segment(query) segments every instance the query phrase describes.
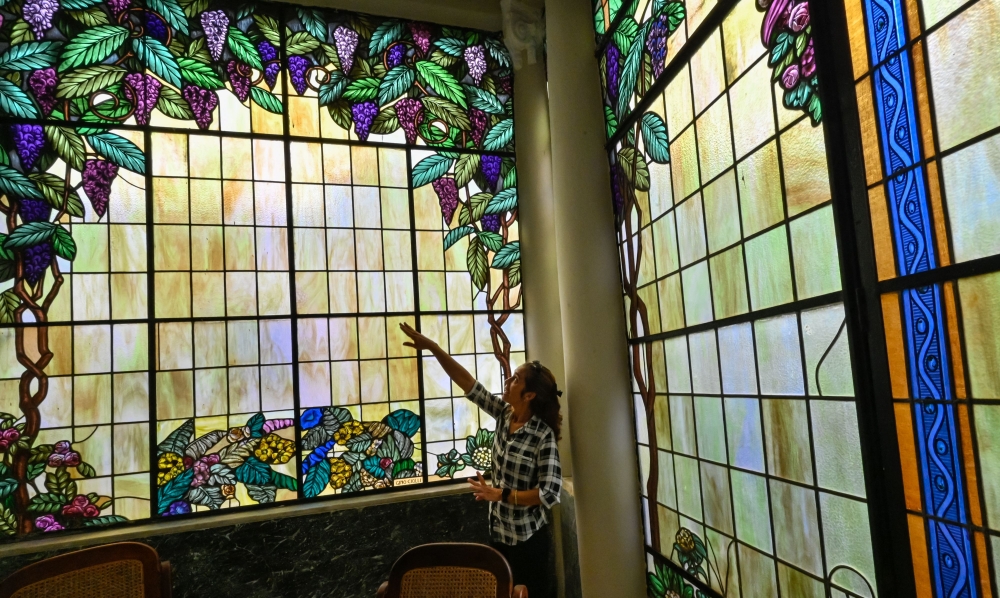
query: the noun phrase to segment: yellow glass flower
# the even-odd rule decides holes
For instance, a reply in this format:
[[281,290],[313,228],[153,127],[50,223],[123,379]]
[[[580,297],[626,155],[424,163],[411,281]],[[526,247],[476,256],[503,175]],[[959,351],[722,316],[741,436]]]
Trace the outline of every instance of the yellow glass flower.
[[351,466],[343,459],[337,457],[329,459],[331,467],[330,484],[333,489],[339,489],[345,486],[352,472]]
[[364,427],[360,422],[352,420],[344,424],[335,432],[334,437],[337,444],[346,445],[346,442],[364,432]]
[[287,440],[277,435],[272,433],[263,438],[253,454],[261,461],[270,464],[280,464],[287,463],[292,457],[294,453],[294,444],[291,440]]
[[160,486],[164,485],[184,472],[184,465],[182,457],[174,453],[165,453],[158,458],[158,470],[157,481]]

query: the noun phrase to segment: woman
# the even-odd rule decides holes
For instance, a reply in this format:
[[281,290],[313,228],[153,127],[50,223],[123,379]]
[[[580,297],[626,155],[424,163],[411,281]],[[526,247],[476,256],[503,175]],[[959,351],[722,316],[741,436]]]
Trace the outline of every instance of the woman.
[[521,365],[505,383],[502,398],[492,394],[436,343],[404,323],[400,327],[411,340],[406,346],[431,352],[454,383],[460,387],[467,397],[496,420],[496,431],[492,451],[493,485],[489,485],[480,474],[470,481],[476,500],[490,501],[490,527],[493,546],[507,558],[512,570],[515,584],[527,585],[530,598],[548,598],[555,595],[550,557],[551,535],[549,525],[551,508],[559,502],[562,479],[557,443],[561,426],[559,399],[561,393],[551,372],[537,361]]

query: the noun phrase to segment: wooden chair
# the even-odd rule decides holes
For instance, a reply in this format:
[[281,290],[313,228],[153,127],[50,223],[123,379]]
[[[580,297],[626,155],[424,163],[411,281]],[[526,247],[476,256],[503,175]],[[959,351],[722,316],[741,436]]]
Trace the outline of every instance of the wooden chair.
[[522,585],[514,586],[510,567],[503,555],[494,549],[485,545],[469,543],[433,543],[419,546],[408,550],[393,564],[388,581],[383,583],[378,590],[376,598],[528,598],[527,588]]
[[156,551],[148,545],[132,542],[122,542],[71,552],[43,560],[19,569],[0,584],[0,598],[172,598],[170,562],[161,562]]

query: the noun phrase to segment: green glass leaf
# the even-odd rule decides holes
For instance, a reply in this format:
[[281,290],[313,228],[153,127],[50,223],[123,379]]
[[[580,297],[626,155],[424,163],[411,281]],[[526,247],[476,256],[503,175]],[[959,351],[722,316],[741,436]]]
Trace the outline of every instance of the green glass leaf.
[[471,85],[462,85],[471,106],[490,114],[495,114],[499,115],[504,113],[504,107],[497,96],[492,93]]
[[499,151],[503,150],[510,144],[513,139],[514,131],[514,123],[513,119],[505,119],[496,124],[486,135],[483,141],[483,149],[487,151]]
[[492,262],[491,267],[495,269],[504,269],[512,265],[514,261],[519,260],[520,256],[519,241],[515,241],[500,248],[496,253]]
[[65,196],[66,203],[66,212],[72,216],[80,218],[84,217],[84,208],[83,203],[76,190],[70,188],[67,194],[65,180],[54,174],[46,172],[44,173],[32,173],[28,176],[36,185],[42,193],[47,204],[57,211],[62,209]]
[[249,38],[242,31],[230,25],[227,38],[227,44],[235,57],[246,64],[259,70],[263,70],[263,64],[259,53]]
[[461,58],[464,56],[464,52],[466,45],[464,41],[459,39],[446,37],[439,39],[434,42],[434,46],[438,48],[443,52],[449,55],[457,58]]
[[154,73],[176,87],[181,87],[181,75],[180,68],[173,54],[157,39],[149,37],[133,38],[132,45],[137,57]]
[[771,48],[771,52],[769,58],[769,66],[773,66],[783,60],[789,52],[795,45],[795,37],[786,31],[779,33],[775,40],[775,45]]
[[77,247],[70,233],[65,229],[60,226],[55,229],[52,239],[53,249],[58,256],[69,261],[74,261],[77,251]]
[[93,65],[101,62],[109,57],[125,42],[129,35],[128,29],[115,25],[103,25],[85,31],[71,40],[63,50],[58,70],[64,72],[73,68]]
[[615,44],[623,54],[628,54],[631,47],[637,37],[639,28],[634,18],[628,17],[623,20],[619,25],[612,36]]
[[470,238],[467,254],[467,267],[472,279],[474,286],[481,291],[485,288],[489,278],[486,251],[481,241],[481,236]]
[[377,114],[373,121],[370,129],[372,134],[388,135],[400,128],[400,124],[393,106],[389,106]]
[[[21,303],[21,299],[17,295],[11,288],[0,294],[0,323],[8,324],[15,322],[15,312]],[[28,467],[28,479],[33,479],[39,475],[45,468],[45,462]]]
[[669,146],[666,128],[664,123],[660,116],[652,112],[647,112],[642,116],[641,123],[641,131],[642,137],[646,151],[653,162],[664,164],[669,163]]
[[60,0],[60,5],[67,10],[82,10],[102,3],[106,0]]
[[632,183],[636,190],[643,191],[648,191],[650,187],[650,176],[647,165],[641,154],[631,147],[626,147],[619,152],[618,161],[627,180]]
[[194,18],[209,8],[209,0],[178,0],[185,13],[189,18]]
[[479,169],[481,160],[479,154],[462,154],[459,158],[455,168],[455,176],[456,184],[459,188],[463,187],[471,181]]
[[633,98],[633,94],[641,66],[646,39],[651,25],[654,21],[648,21],[639,29],[636,37],[626,56],[619,80],[618,112],[619,116],[623,115],[627,112],[629,103]]
[[340,71],[330,72],[330,79],[319,87],[318,93],[320,105],[328,105],[339,100],[350,81]]
[[16,228],[9,234],[4,242],[4,247],[9,250],[23,249],[29,247],[37,245],[50,239],[54,233],[57,225],[53,223],[45,221],[37,221],[24,224]]
[[51,493],[42,493],[34,496],[29,503],[27,507],[27,512],[35,514],[55,513],[60,511],[62,507],[67,501],[67,497],[63,495]]
[[34,35],[30,25],[26,20],[18,19],[14,23],[10,33],[10,41],[11,45],[34,40]]
[[476,230],[473,226],[466,225],[450,230],[446,235],[444,239],[444,250],[448,249],[461,239],[476,232]]
[[194,120],[194,114],[189,104],[180,93],[170,87],[162,87],[155,107],[162,113],[168,117],[180,120]]
[[267,15],[259,13],[254,13],[253,18],[258,28],[267,41],[276,47],[280,47],[280,42],[279,25],[276,19]]
[[15,513],[4,505],[0,504],[0,534],[7,536],[13,536],[17,534],[17,521]]
[[456,79],[442,67],[430,61],[418,61],[415,65],[418,75],[425,86],[429,86],[439,95],[459,105],[463,108],[467,108],[465,97],[462,88]]
[[482,192],[484,193],[477,193],[470,198],[469,203],[471,210],[471,219],[475,221],[481,220],[486,213],[486,209],[490,202],[493,198],[493,194]]
[[187,18],[182,8],[176,0],[144,0],[146,7],[151,10],[157,13],[171,26],[178,32],[186,35],[190,35]]
[[179,455],[183,454],[194,435],[194,419],[189,419],[168,435],[166,439],[157,446],[157,454],[162,455],[166,453],[173,453]]
[[396,20],[386,20],[377,27],[373,33],[369,45],[369,56],[376,56],[384,52],[395,42],[401,38],[406,29],[404,23]]
[[520,260],[516,260],[508,267],[507,272],[508,284],[511,288],[515,287],[521,283],[521,267]]
[[15,196],[40,200],[44,199],[43,195],[33,182],[20,172],[7,165],[0,165],[0,192],[10,196]]
[[480,231],[478,234],[478,238],[487,249],[496,252],[503,246],[503,238],[500,234],[489,231]]
[[65,11],[70,17],[86,27],[95,27],[103,25],[110,25],[111,23],[106,14],[100,6],[94,6],[81,10]]
[[302,31],[292,34],[286,41],[286,51],[288,55],[302,55],[307,54],[319,48],[320,43],[316,38],[306,31]]
[[434,63],[444,68],[447,68],[453,66],[461,61],[460,59],[445,53],[438,49],[434,49],[428,58]]
[[471,131],[472,127],[471,123],[465,111],[449,100],[440,97],[426,96],[420,99],[422,103],[428,112],[435,116],[445,123],[460,130]]
[[0,78],[0,112],[12,117],[21,118],[39,118],[39,113],[37,107],[32,99],[13,83],[5,78]]
[[511,211],[517,207],[517,192],[516,188],[508,188],[496,194],[486,207],[484,214],[502,214]]
[[4,479],[0,481],[0,498],[3,498],[13,493],[17,489],[19,485],[16,479]]
[[272,470],[271,469],[270,482],[278,488],[295,491],[298,487],[297,479],[288,475]]
[[74,70],[66,74],[58,84],[56,94],[58,98],[68,98],[87,97],[96,92],[105,90],[112,85],[120,81],[127,73],[125,67],[110,65],[97,65]]
[[178,57],[177,60],[180,70],[181,77],[190,83],[209,90],[217,90],[225,88],[224,84],[208,64],[193,59],[188,57]]
[[454,162],[453,159],[440,155],[432,155],[418,162],[413,168],[412,176],[413,178],[413,188],[418,188],[428,184],[444,176],[450,169]]
[[508,69],[512,67],[512,64],[509,53],[505,45],[497,39],[492,37],[485,40],[484,44],[490,55],[497,63],[501,68]]
[[302,7],[296,7],[296,13],[304,28],[316,38],[320,40],[325,40],[327,36],[327,24],[320,11],[313,9]]
[[97,153],[121,167],[139,174],[145,174],[145,157],[142,151],[130,141],[118,135],[108,132],[88,136],[87,140]]
[[397,98],[402,95],[412,87],[415,77],[414,71],[409,67],[405,65],[399,65],[390,70],[385,76],[378,88],[378,99],[380,105],[384,105]]
[[666,6],[662,13],[668,16],[668,28],[671,33],[677,29],[684,20],[686,15],[686,10],[684,4],[681,2],[669,2]]
[[107,515],[83,520],[83,527],[95,527],[106,526],[128,521],[128,519],[121,515]]
[[280,100],[273,94],[261,88],[255,86],[250,89],[251,99],[260,106],[266,110],[273,113],[280,114],[283,112],[283,106]]
[[271,480],[271,470],[269,466],[255,457],[249,456],[245,462],[235,469],[235,473],[238,480],[246,484],[265,485]]
[[52,65],[58,57],[58,52],[61,42],[42,41],[40,42],[26,42],[11,46],[7,51],[0,55],[0,69],[10,71],[43,69]]
[[343,98],[351,102],[360,102],[375,99],[379,93],[380,79],[373,77],[367,77],[353,81],[348,85],[343,94]]
[[305,498],[312,498],[319,495],[326,487],[330,480],[331,470],[330,462],[326,459],[322,459],[313,467],[309,469],[306,473],[303,485],[303,493]]
[[66,127],[45,126],[44,133],[57,155],[61,158],[75,170],[82,171],[85,165],[85,155],[86,151],[82,137],[74,129]]
[[174,502],[181,499],[185,495],[189,488],[194,476],[194,468],[186,470],[170,481],[158,490],[157,501],[157,507],[158,515],[166,512],[170,505]]

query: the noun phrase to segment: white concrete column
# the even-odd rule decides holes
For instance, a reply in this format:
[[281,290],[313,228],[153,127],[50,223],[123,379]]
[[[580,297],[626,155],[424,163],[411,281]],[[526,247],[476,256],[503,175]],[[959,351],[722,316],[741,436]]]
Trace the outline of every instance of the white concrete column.
[[556,249],[567,391],[573,437],[572,449],[582,590],[585,597],[602,598],[608,596],[636,597],[645,596],[643,543],[638,477],[619,260],[615,242],[608,160],[604,149],[605,129],[590,3],[579,0],[546,0],[548,79]]

